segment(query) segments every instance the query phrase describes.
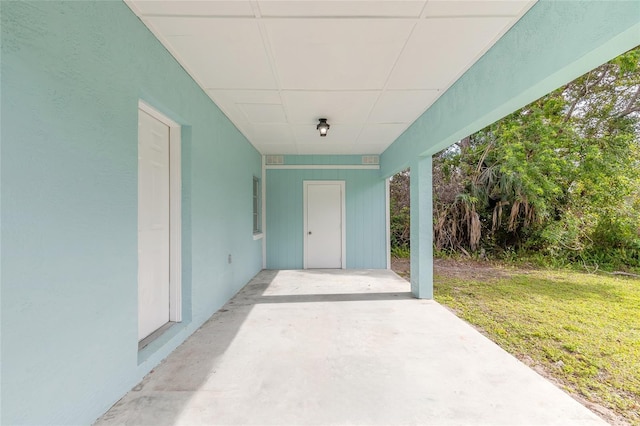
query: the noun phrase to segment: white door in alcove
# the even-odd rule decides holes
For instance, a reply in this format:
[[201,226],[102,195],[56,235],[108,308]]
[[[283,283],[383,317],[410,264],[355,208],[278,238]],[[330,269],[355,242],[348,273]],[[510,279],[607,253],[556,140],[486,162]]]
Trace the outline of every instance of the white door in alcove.
[[339,269],[345,267],[345,181],[304,181],[304,268],[334,268]]
[[169,164],[170,127],[143,111],[139,109],[138,174],[138,321],[138,338],[141,340],[169,322],[170,298],[170,171]]

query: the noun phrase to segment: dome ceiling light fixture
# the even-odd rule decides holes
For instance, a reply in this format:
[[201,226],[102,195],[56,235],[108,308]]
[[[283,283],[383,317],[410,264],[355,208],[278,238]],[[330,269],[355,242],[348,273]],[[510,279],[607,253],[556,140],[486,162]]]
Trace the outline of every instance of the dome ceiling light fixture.
[[330,127],[330,126],[327,122],[327,118],[320,118],[317,127],[316,127],[319,132],[321,137],[325,137]]

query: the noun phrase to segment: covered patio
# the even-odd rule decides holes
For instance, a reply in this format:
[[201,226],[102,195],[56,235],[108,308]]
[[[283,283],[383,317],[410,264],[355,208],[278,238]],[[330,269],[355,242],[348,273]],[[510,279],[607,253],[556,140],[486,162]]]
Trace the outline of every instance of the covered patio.
[[[326,424],[529,423],[588,424],[599,419],[433,301],[432,204],[432,155],[640,43],[640,1],[432,0],[350,1],[248,0],[125,0],[121,1],[0,1],[2,147],[1,176],[1,423],[13,425],[72,425],[100,423],[163,424]],[[388,271],[390,255],[389,178],[407,168],[411,168],[411,286]],[[110,412],[104,413],[134,387]]]
[[529,424],[586,425],[606,423],[555,386],[500,348],[435,301],[412,298],[409,283],[387,270],[301,270],[282,271],[264,270],[98,421],[97,425],[252,424],[365,424],[369,425],[426,424]]

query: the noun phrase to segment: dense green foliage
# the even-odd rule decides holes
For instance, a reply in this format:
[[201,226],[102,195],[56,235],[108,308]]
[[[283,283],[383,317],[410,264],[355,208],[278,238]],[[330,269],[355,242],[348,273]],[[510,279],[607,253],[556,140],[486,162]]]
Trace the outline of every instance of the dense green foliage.
[[409,171],[405,170],[392,177],[390,184],[390,234],[392,255],[399,257],[409,257],[410,237],[410,178]]
[[[591,267],[640,267],[640,46],[622,55],[461,141],[434,157],[434,242],[437,250],[459,252],[471,255],[504,257],[528,255],[556,265],[579,262]],[[403,210],[392,211],[392,230],[402,229]]]
[[640,370],[637,363],[640,358],[640,320],[637,313],[640,302],[640,280],[566,271],[552,271],[500,269],[470,265],[465,273],[464,264],[457,264],[454,270],[440,269],[434,280],[435,299],[453,309],[457,315],[483,330],[486,335],[515,356],[558,380],[564,388],[591,402],[609,408],[634,425],[640,425]]

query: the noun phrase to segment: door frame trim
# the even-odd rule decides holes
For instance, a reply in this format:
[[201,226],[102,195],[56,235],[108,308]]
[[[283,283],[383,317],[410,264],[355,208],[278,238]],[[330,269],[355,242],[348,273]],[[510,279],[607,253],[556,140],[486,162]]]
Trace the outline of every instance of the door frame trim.
[[169,197],[170,201],[169,210],[169,291],[169,322],[182,322],[182,261],[181,256],[182,252],[181,205],[181,125],[174,121],[143,101],[139,99],[138,108],[169,127]]
[[308,243],[307,232],[308,234],[308,225],[307,221],[308,209],[307,205],[308,197],[308,189],[309,185],[320,184],[335,184],[340,186],[341,194],[341,269],[346,269],[346,198],[345,191],[346,185],[344,180],[303,180],[303,269],[308,269],[307,265]]

